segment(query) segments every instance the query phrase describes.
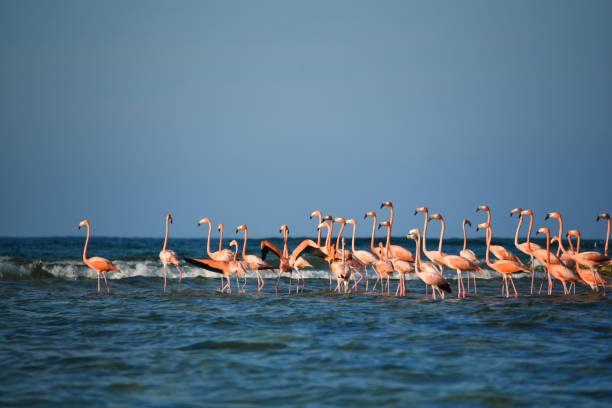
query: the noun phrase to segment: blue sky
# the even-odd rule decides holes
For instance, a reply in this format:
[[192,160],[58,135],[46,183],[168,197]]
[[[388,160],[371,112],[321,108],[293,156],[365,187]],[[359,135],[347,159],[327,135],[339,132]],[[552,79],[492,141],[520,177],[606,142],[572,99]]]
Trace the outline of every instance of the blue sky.
[[196,220],[206,216],[231,228],[246,222],[253,237],[276,236],[280,225],[287,222],[293,235],[312,235],[315,225],[306,217],[312,210],[359,219],[358,235],[367,235],[372,225],[361,220],[365,212],[390,199],[396,206],[395,236],[423,223],[411,213],[421,204],[446,216],[449,236],[460,236],[460,219],[482,220],[473,212],[478,204],[492,207],[494,235],[512,236],[517,222],[507,215],[516,205],[534,210],[537,225],[557,225],[543,219],[546,211],[561,211],[567,226],[580,228],[585,236],[601,238],[606,228],[593,220],[600,211],[612,211],[609,156],[612,145],[612,2],[538,1],[333,2],[239,1],[208,2],[0,1],[0,132],[3,142],[0,175],[4,193],[0,208],[5,216],[0,236],[75,235],[78,222],[88,217],[97,236],[161,236],[166,211],[174,214],[173,237],[202,236]]

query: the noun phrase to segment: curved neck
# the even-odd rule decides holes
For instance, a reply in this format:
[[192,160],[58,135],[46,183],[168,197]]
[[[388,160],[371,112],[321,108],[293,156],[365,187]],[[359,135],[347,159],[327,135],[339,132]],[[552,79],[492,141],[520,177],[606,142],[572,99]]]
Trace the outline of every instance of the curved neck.
[[444,219],[440,219],[441,225],[441,232],[439,242],[439,246],[438,251],[441,252],[442,252],[443,236],[444,236],[445,228],[445,223]]
[[467,250],[466,249],[466,243],[467,245],[466,238],[466,226],[465,228],[466,223],[464,221],[463,224],[463,238],[464,236],[463,251]]
[[390,208],[390,224],[389,229],[391,229],[393,224],[394,216],[394,210],[392,206],[388,207]]
[[490,245],[491,241],[492,233],[491,227],[489,226],[486,231],[486,264],[490,267],[492,268],[492,265],[490,261],[490,253],[489,255],[490,249]]
[[388,228],[386,244],[386,257],[389,258],[390,256],[389,248],[390,246],[391,227],[391,226],[388,227]]
[[547,255],[546,260],[547,269],[549,268],[550,262],[550,236],[548,231],[546,231],[546,257]]
[[523,218],[523,214],[520,214],[519,216],[519,220],[515,235],[514,243],[517,248],[519,247],[518,241],[518,237],[520,229],[522,224]]
[[530,221],[527,238],[528,248],[530,247],[529,242],[530,244],[530,237],[532,229],[533,223],[533,216],[532,214],[528,214],[530,215]]
[[219,224],[220,231],[219,246],[219,253],[222,249],[223,233],[223,228],[224,230],[223,224]]
[[425,219],[423,233],[422,243],[423,253],[425,253],[427,256],[428,251],[426,249],[426,235],[428,224],[428,213],[426,210],[425,215]]
[[611,221],[608,217],[607,222],[607,233],[605,245],[605,249],[604,256],[608,257],[608,245],[610,236],[611,228]]
[[[317,242],[317,246],[321,247],[321,242],[322,232],[320,228],[318,228]],[[318,215],[319,221],[317,225],[321,224],[322,220],[322,216],[320,215]]]
[[559,256],[559,253],[560,255],[562,249],[564,249],[562,243],[562,238],[563,224],[562,219],[563,218],[559,217],[559,233],[558,231],[559,244],[558,249],[556,255]]
[[247,228],[245,228],[244,231],[244,239],[242,253],[242,258],[244,259],[246,255],[246,250],[248,235]]
[[420,242],[421,238],[420,234],[421,233],[417,234],[416,249],[416,261],[415,266],[418,272],[419,269],[420,270],[421,261],[421,257]]
[[327,230],[328,230],[326,238],[326,242],[325,247],[328,254],[330,253],[331,249],[331,229],[328,224],[327,226]]
[[575,252],[572,240],[572,236],[570,235],[569,234],[567,238],[570,249],[573,254],[576,254],[576,252]]
[[355,248],[354,246],[355,242],[356,228],[356,224],[353,224],[352,242],[352,252],[355,252]]
[[488,209],[486,210],[487,214],[487,222],[490,226],[491,218],[490,210],[488,210]]
[[83,252],[83,260],[86,264],[88,261],[86,256],[87,246],[88,248],[88,243],[90,236],[90,228],[89,224],[86,224],[87,230],[87,235],[85,244]]
[[336,246],[336,248],[340,248],[340,239],[342,234],[345,227],[345,223],[341,223],[341,227],[337,237]]
[[165,234],[165,238],[163,247],[162,251],[165,251],[166,249],[168,237],[169,227],[169,219],[170,218],[166,217],[166,223]]
[[211,257],[212,259],[210,248],[210,240],[211,238],[212,224],[209,222],[206,223],[209,225],[209,229],[207,241],[206,248],[206,253],[210,259]]
[[376,224],[377,222],[376,215],[374,215],[373,218],[373,223],[371,239],[371,249],[374,254],[376,253],[374,245],[375,235]]
[[237,261],[237,259],[238,245],[237,242],[235,246],[234,244],[235,250],[233,258],[234,261]]
[[577,245],[576,252],[579,253],[580,251],[581,238],[580,235],[577,235]]
[[288,231],[286,228],[284,231],[284,240],[283,255],[284,257],[288,257]]

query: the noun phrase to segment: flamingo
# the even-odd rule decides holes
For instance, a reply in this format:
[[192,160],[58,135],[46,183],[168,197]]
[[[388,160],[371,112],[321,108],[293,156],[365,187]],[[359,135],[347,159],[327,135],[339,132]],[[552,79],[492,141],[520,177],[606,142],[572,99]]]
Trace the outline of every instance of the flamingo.
[[[520,259],[514,254],[510,251],[504,247],[500,245],[491,245],[490,251],[497,259],[502,260],[509,260],[519,264],[523,265]],[[491,215],[489,207],[485,205],[480,205],[476,210],[476,212],[481,211],[485,211],[487,214],[487,219],[486,223],[490,225],[491,221]]]
[[[387,277],[387,294],[390,295],[390,278],[393,274],[395,269],[393,264],[390,259],[389,245],[390,239],[390,232],[388,229],[387,236],[386,244],[383,250],[381,242],[379,245],[380,249],[379,252],[381,253],[380,257],[380,261],[375,264],[375,266],[381,277],[381,294],[384,291],[382,278]],[[383,226],[390,227],[390,221],[384,221],[378,225],[379,230]]]
[[246,245],[247,247],[248,232],[247,227],[244,223],[236,228],[236,233],[241,230],[244,230],[244,238],[242,252],[242,260],[246,262],[249,270],[255,271],[258,281],[258,293],[263,288],[265,284],[263,279],[259,271],[261,269],[266,269],[274,272],[273,267],[268,264],[259,257],[255,255],[250,254],[246,254]]
[[[261,258],[265,261],[267,253],[271,251],[278,256],[280,261],[279,270],[279,276],[275,288],[278,295],[278,286],[281,277],[281,273],[285,272],[290,274],[290,278],[289,293],[291,293],[291,286],[292,272],[295,270],[298,277],[296,293],[299,293],[299,279],[301,276],[300,268],[313,267],[308,261],[300,257],[302,253],[307,252],[320,257],[325,256],[317,246],[315,242],[309,239],[302,241],[293,251],[290,256],[288,249],[288,238],[289,230],[288,225],[284,224],[280,227],[279,232],[283,233],[284,243],[284,247],[282,252],[273,244],[267,240],[261,241],[260,245],[262,252]],[[302,276],[302,292],[304,285],[304,279]]]
[[[431,263],[424,267],[429,268],[433,266],[442,274],[444,265],[441,262],[441,256],[435,251],[427,251],[426,246],[426,235],[428,224],[429,219],[428,212],[428,208],[423,206],[415,209],[414,213],[415,217],[419,212],[425,213],[424,227],[422,239],[422,250],[425,255],[431,262]],[[426,286],[426,297],[427,295],[427,284]],[[423,265],[427,265],[424,262]]]
[[238,261],[237,256],[238,245],[236,240],[232,240],[230,243],[230,247],[235,245],[235,251],[232,256],[231,260],[198,259],[189,258],[187,257],[183,258],[189,263],[197,267],[222,274],[227,278],[227,283],[222,286],[220,292],[224,293],[226,288],[231,295],[231,273],[235,274],[239,293],[241,293],[240,286],[238,282],[238,275],[245,275],[248,265],[242,261]]
[[97,272],[98,284],[98,294],[100,291],[100,272],[102,272],[107,289],[107,293],[110,294],[110,289],[107,282],[106,273],[107,271],[111,271],[121,272],[111,261],[101,257],[95,257],[87,258],[86,255],[90,234],[90,225],[87,219],[80,222],[78,228],[79,229],[84,226],[88,227],[87,228],[87,235],[82,257],[85,264]]
[[382,254],[382,250],[379,246],[378,248],[374,246],[375,238],[375,234],[377,223],[377,217],[375,212],[372,211],[365,213],[364,218],[371,217],[373,218],[372,232],[371,237],[370,247],[371,251],[377,258],[373,264],[374,268],[373,269],[377,276],[377,280],[374,285],[373,289],[374,291],[377,283],[381,278],[380,274],[377,269],[376,263],[380,261],[380,258]]
[[[414,262],[415,260],[414,255],[407,249],[399,245],[389,245],[389,249],[393,258],[394,258],[409,262]],[[380,208],[389,207],[390,211],[390,225],[389,229],[391,229],[393,224],[394,217],[394,213],[393,204],[389,201],[381,203]]]
[[[218,261],[230,261],[234,258],[232,252],[226,249],[221,249],[221,244],[222,240],[220,237],[220,251],[210,252],[210,241],[212,228],[212,224],[210,218],[202,218],[198,223],[198,228],[202,223],[207,223],[209,227],[208,237],[206,245],[206,253],[210,259]],[[224,280],[224,274],[221,274],[221,288],[225,287]]]
[[179,273],[179,289],[181,283],[182,275],[182,271],[179,265],[179,260],[176,253],[172,250],[166,249],[168,238],[169,227],[169,223],[173,223],[173,219],[170,214],[166,214],[166,228],[164,244],[162,250],[159,254],[159,257],[163,265],[164,273],[164,293],[166,290],[166,282],[167,264],[169,263],[174,264]]
[[596,221],[599,221],[599,219],[606,219],[607,221],[607,231],[605,245],[604,255],[608,257],[608,245],[610,236],[611,228],[611,222],[610,215],[607,213],[602,213],[597,216]]
[[352,265],[357,269],[363,269],[366,275],[366,293],[368,289],[368,266],[373,265],[378,259],[370,251],[364,250],[356,250],[355,247],[356,223],[355,219],[349,219],[345,223],[353,225],[352,242],[352,247],[353,260],[359,261],[363,267],[359,268],[359,264]]
[[513,286],[515,297],[518,297],[518,293],[515,286],[511,274],[521,271],[528,272],[528,270],[521,264],[511,260],[499,260],[493,263],[490,262],[490,257],[489,255],[491,246],[492,230],[489,223],[485,222],[477,226],[477,231],[483,228],[487,228],[486,239],[486,264],[491,268],[501,274],[506,288],[506,297],[509,297],[508,277]]
[[[351,276],[353,276],[354,282],[353,289],[357,288],[358,284],[363,278],[363,276],[359,270],[364,269],[363,263],[358,259],[353,257],[352,253],[349,251],[347,251],[345,262],[359,275],[359,280],[355,279],[351,272]],[[334,222],[341,223],[341,228],[338,235],[336,243],[336,248],[338,248],[340,239],[344,229],[347,223],[345,219],[341,217],[334,218]],[[344,245],[341,251],[344,256]]]
[[422,269],[420,241],[421,239],[420,231],[417,229],[412,229],[406,237],[406,238],[415,240],[416,246],[416,251],[415,274],[427,285],[432,285],[432,299],[436,299],[435,291],[437,290],[443,300],[445,296],[443,292],[452,293],[452,290],[449,284],[444,278],[441,272],[431,264],[431,266],[426,270]]
[[[479,265],[480,261],[472,250],[466,248],[467,246],[466,228],[466,224],[471,226],[471,222],[465,218],[462,222],[463,235],[464,237],[463,249],[461,250],[459,255],[472,262]],[[474,284],[474,293],[477,294],[476,281],[476,275],[472,273]],[[470,289],[469,271],[467,280],[468,284],[468,293]]]
[[[385,253],[387,254],[387,259],[392,263],[393,269],[399,273],[400,277],[396,291],[396,295],[405,296],[405,274],[410,273],[415,273],[414,267],[408,262],[402,259],[396,258],[390,250],[390,244],[389,246],[391,230],[391,225],[390,221],[385,221],[379,224],[379,228],[383,226],[387,227],[387,245],[385,249]],[[387,275],[387,286],[389,286],[389,275]]]
[[342,256],[341,260],[336,259],[337,255],[336,249],[336,245],[332,244],[329,249],[330,271],[336,276],[337,282],[337,286],[335,290],[340,293],[341,289],[340,290],[341,286],[344,286],[344,292],[347,293],[348,291],[348,284],[350,280],[351,273],[351,269],[346,262],[346,251],[344,251],[344,247],[345,241],[343,237],[342,242]]
[[[509,212],[511,217],[515,213],[519,213],[519,221],[516,232],[514,241],[515,247],[525,254],[530,256],[531,260],[531,280],[530,295],[534,294],[533,293],[533,286],[535,274],[534,263],[534,251],[543,249],[537,244],[530,242],[530,237],[532,229],[533,221],[533,214],[531,210],[523,210],[518,207]],[[519,244],[518,241],[518,234],[521,227],[522,221],[524,215],[530,215],[530,221],[528,233],[526,242]]]
[[566,282],[576,282],[580,281],[579,277],[569,268],[564,263],[552,264],[550,258],[550,233],[548,228],[544,227],[537,230],[536,234],[542,233],[546,234],[546,250],[547,256],[546,261],[546,265],[548,272],[549,285],[548,292],[548,296],[552,293],[551,275],[562,282],[564,290],[564,294],[569,294],[567,289]]
[[445,227],[445,222],[441,214],[436,213],[429,216],[429,220],[436,219],[440,221],[442,225],[438,252],[441,256],[441,261],[443,265],[451,269],[455,269],[457,271],[458,289],[458,298],[465,297],[465,290],[462,279],[462,271],[468,272],[468,282],[469,280],[469,271],[476,271],[482,274],[484,274],[481,268],[469,260],[459,255],[449,255],[442,252],[442,246]]
[[[318,216],[318,221],[317,225],[321,224],[322,220],[322,215],[321,211],[317,210],[316,210],[312,212],[309,217],[311,219],[316,216]],[[321,245],[321,236],[322,232],[320,228],[317,228],[318,232],[317,239],[317,245],[320,249]]]
[[[572,255],[575,262],[576,270],[582,279],[584,281],[591,286],[592,290],[599,291],[598,287],[601,283],[605,293],[606,287],[610,284],[595,270],[600,267],[609,264],[611,260],[610,258],[596,251],[580,252],[580,245],[581,241],[580,232],[577,230],[571,230],[566,233],[571,246],[571,236],[577,237],[577,241],[576,252]],[[580,265],[584,265],[589,268],[590,274],[586,273],[580,267]]]

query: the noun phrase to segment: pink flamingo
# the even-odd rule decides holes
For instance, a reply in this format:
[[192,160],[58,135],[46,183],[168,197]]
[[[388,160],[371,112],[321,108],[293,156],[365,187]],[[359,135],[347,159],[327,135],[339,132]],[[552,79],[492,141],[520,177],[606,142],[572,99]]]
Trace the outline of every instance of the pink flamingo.
[[569,294],[566,284],[566,282],[578,282],[580,280],[576,274],[562,262],[555,264],[551,263],[550,252],[550,234],[549,229],[544,227],[545,228],[539,228],[536,234],[542,233],[546,234],[546,253],[547,251],[546,265],[548,272],[549,286],[548,291],[548,295],[552,295],[552,285],[550,275],[561,281],[564,289],[564,294]]
[[[210,259],[218,261],[230,261],[234,258],[232,252],[226,249],[221,249],[222,237],[221,235],[220,240],[220,247],[219,251],[211,252],[210,249],[210,242],[212,227],[211,221],[207,218],[203,218],[198,222],[198,226],[204,223],[208,223],[209,229],[208,236],[206,246],[206,253]],[[225,275],[221,274],[221,288],[225,287],[224,280],[224,276]]]
[[329,249],[330,257],[330,269],[332,273],[336,276],[337,282],[336,292],[340,293],[342,285],[344,288],[344,293],[348,293],[348,285],[350,281],[351,272],[351,268],[346,262],[346,252],[344,248],[345,241],[343,237],[342,242],[342,253],[341,260],[335,259],[337,258],[336,245],[333,243]]
[[90,225],[88,220],[84,220],[79,223],[78,229],[84,226],[88,227],[87,228],[87,236],[82,257],[85,264],[97,272],[98,284],[98,294],[100,291],[100,272],[102,272],[107,289],[107,293],[110,294],[110,289],[107,282],[106,273],[107,271],[111,271],[121,272],[111,261],[101,257],[95,257],[87,258],[86,254],[90,235]]
[[[475,264],[479,264],[480,260],[478,259],[473,251],[467,248],[466,224],[471,226],[471,222],[465,218],[462,222],[463,236],[464,238],[463,249],[461,250],[459,255]],[[477,294],[476,281],[476,275],[474,272],[472,275],[474,283],[474,293]],[[468,284],[468,293],[470,289],[469,271],[467,280]]]
[[[490,251],[497,259],[502,260],[509,260],[519,264],[523,265],[520,259],[514,254],[510,251],[504,247],[500,245],[491,245]],[[487,214],[487,222],[490,226],[491,220],[491,215],[489,207],[485,205],[477,207],[476,212],[481,211],[485,211]]]
[[406,238],[415,240],[416,244],[416,251],[415,274],[427,285],[432,285],[432,299],[436,299],[435,291],[437,290],[443,300],[445,296],[443,292],[452,293],[452,290],[449,284],[444,278],[441,272],[431,264],[428,264],[432,266],[425,270],[422,268],[420,243],[421,237],[419,229],[412,229],[406,237]]
[[373,292],[375,289],[377,282],[382,279],[376,265],[380,262],[380,259],[382,255],[382,247],[375,247],[374,242],[375,244],[375,234],[377,223],[377,217],[375,212],[372,211],[365,213],[364,218],[371,217],[373,218],[372,230],[370,246],[371,251],[377,258],[373,264],[373,269],[377,276],[377,279],[373,288]]
[[[311,213],[309,218],[311,219],[316,216],[318,216],[318,221],[317,225],[321,224],[322,220],[322,213],[318,210],[316,210]],[[317,239],[317,247],[318,245],[320,249],[321,247],[321,240],[322,232],[320,228],[317,228],[318,232]]]
[[606,219],[607,221],[607,231],[605,245],[604,255],[608,257],[608,245],[610,236],[611,228],[611,222],[610,215],[607,213],[602,213],[597,216],[596,221],[599,221],[599,219]]
[[[429,218],[428,213],[428,207],[420,207],[415,210],[414,215],[416,216],[419,212],[423,212],[425,215],[423,235],[421,241],[422,251],[425,255],[432,263],[423,263],[424,267],[427,264],[435,267],[442,274],[444,266],[442,262],[442,255],[436,251],[427,251],[426,246],[426,236]],[[426,286],[426,297],[427,295],[427,284]]]
[[[388,230],[386,244],[384,248],[381,252],[380,260],[375,266],[381,275],[381,279],[387,277],[387,295],[390,295],[390,278],[394,274],[395,268],[391,259],[391,255],[389,250],[390,236],[390,230]],[[382,226],[389,228],[391,222],[385,221],[378,225],[379,230]],[[383,285],[383,281],[381,280],[381,288]]]
[[230,277],[233,272],[236,276],[236,281],[238,288],[238,293],[242,293],[240,287],[238,280],[238,275],[245,275],[247,267],[246,262],[238,261],[237,256],[238,245],[236,240],[232,240],[230,243],[230,247],[235,245],[235,251],[232,256],[231,260],[196,259],[185,257],[184,259],[190,264],[200,268],[222,274],[227,278],[227,283],[221,287],[220,292],[224,293],[226,288],[231,295],[231,281]]
[[[609,283],[595,270],[598,268],[606,265],[610,263],[610,258],[596,251],[580,252],[580,245],[581,241],[580,232],[577,230],[569,230],[567,236],[573,253],[573,246],[570,238],[573,236],[577,237],[577,241],[576,252],[572,255],[575,262],[576,270],[583,281],[590,285],[593,290],[598,291],[598,286],[601,285],[604,289],[604,293]],[[580,265],[584,265],[589,268],[590,274],[580,268]]]
[[[445,223],[443,217],[437,213],[430,216],[428,220],[435,219],[440,221],[442,225],[438,253],[442,255],[441,262],[442,260],[443,265],[451,269],[455,269],[457,273],[458,287],[458,298],[465,297],[465,288],[462,279],[462,271],[476,271],[482,274],[485,274],[476,264],[461,256],[457,255],[449,255],[442,252],[442,246],[445,227]],[[469,280],[469,274],[468,276],[468,282]]]
[[512,274],[521,271],[528,272],[528,270],[521,264],[511,260],[499,260],[494,263],[491,263],[489,254],[491,245],[492,231],[490,224],[488,222],[477,225],[477,231],[483,228],[487,228],[486,239],[487,244],[486,251],[486,264],[491,268],[501,274],[506,288],[506,297],[509,297],[508,278],[513,286],[515,297],[518,297],[518,293],[515,286],[512,278]]
[[159,257],[163,265],[164,275],[164,293],[166,290],[166,284],[167,264],[170,263],[175,266],[179,273],[179,289],[181,283],[182,275],[182,271],[179,265],[179,260],[176,253],[172,250],[166,249],[167,245],[169,228],[169,223],[173,223],[173,219],[170,214],[166,214],[166,228],[164,244],[162,250],[159,254]]
[[[516,232],[514,241],[515,247],[525,254],[530,256],[531,260],[531,285],[530,294],[533,295],[533,286],[535,274],[534,263],[534,252],[538,250],[542,250],[542,248],[537,244],[530,242],[530,237],[532,229],[533,221],[533,214],[531,210],[523,210],[517,207],[510,212],[510,217],[515,213],[519,213],[519,221]],[[524,215],[530,215],[530,221],[528,233],[526,242],[519,244],[518,241],[518,236],[521,226]]]
[[[387,245],[385,251],[387,258],[387,260],[391,262],[393,269],[399,273],[400,277],[396,291],[396,296],[405,296],[405,274],[410,273],[415,273],[414,267],[408,262],[402,259],[393,256],[393,254],[390,250],[390,244],[389,246],[391,230],[391,225],[390,221],[385,221],[379,224],[379,228],[383,226],[387,227]],[[387,275],[387,286],[389,286],[389,275]]]
[[[414,262],[415,260],[414,255],[407,249],[399,245],[389,245],[389,249],[392,257],[401,260],[409,262]],[[393,204],[389,201],[381,203],[380,208],[389,207],[390,211],[390,225],[389,229],[391,229],[393,224],[394,216],[394,211]]]
[[353,225],[352,242],[352,249],[353,259],[359,261],[363,267],[361,268],[358,263],[352,266],[357,269],[361,269],[365,272],[366,278],[366,293],[368,290],[368,266],[373,265],[378,259],[370,251],[362,250],[356,250],[355,247],[356,223],[355,219],[349,219],[345,223]]
[[[352,270],[354,270],[355,274],[359,275],[358,281],[351,272],[351,275],[354,281],[354,284],[351,290],[357,288],[359,282],[364,278],[360,271],[364,269],[364,265],[359,259],[355,258],[351,252],[347,250],[347,253],[345,257],[345,263],[347,263]],[[337,217],[333,221],[341,224],[341,228],[338,235],[336,243],[336,247],[339,247],[339,241],[343,232],[344,228],[347,223],[345,219],[341,217]],[[344,245],[341,250],[344,256]]]
[[244,238],[242,252],[242,260],[246,262],[249,270],[255,271],[258,281],[258,293],[263,288],[265,284],[263,279],[260,274],[259,270],[263,269],[268,270],[275,272],[272,266],[268,264],[259,257],[255,255],[250,254],[246,254],[246,245],[247,247],[248,232],[247,227],[244,223],[236,228],[236,233],[241,230],[244,230]]

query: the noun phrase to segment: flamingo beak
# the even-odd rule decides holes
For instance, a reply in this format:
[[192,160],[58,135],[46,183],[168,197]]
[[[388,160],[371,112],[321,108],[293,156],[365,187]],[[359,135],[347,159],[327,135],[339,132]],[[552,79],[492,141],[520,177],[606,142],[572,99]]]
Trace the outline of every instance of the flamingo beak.
[[470,221],[468,220],[466,220],[466,224],[470,226],[471,227],[472,226]]
[[545,220],[548,220],[550,218],[550,214],[548,214],[545,216]]

